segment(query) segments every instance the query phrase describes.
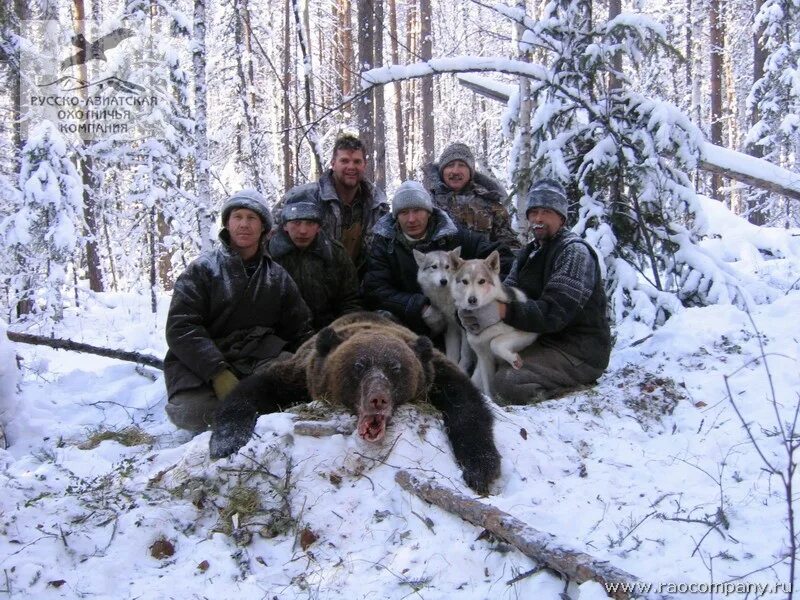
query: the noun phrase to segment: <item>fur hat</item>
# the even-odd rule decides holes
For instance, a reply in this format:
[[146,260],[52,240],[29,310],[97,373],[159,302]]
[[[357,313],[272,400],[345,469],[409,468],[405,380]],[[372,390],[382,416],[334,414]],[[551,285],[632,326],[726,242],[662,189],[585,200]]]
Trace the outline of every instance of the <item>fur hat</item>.
[[475,159],[471,150],[466,144],[460,143],[452,143],[444,149],[439,159],[439,175],[443,178],[443,169],[450,163],[457,160],[463,161],[469,168],[471,178],[475,172]]
[[433,207],[431,196],[421,183],[409,180],[402,183],[396,191],[392,201],[392,214],[395,218],[401,210],[415,208],[422,209],[432,213]]
[[248,209],[256,213],[260,218],[264,226],[265,231],[270,231],[273,225],[273,220],[268,207],[266,200],[263,195],[254,189],[245,189],[235,193],[223,204],[221,218],[223,226],[226,226],[229,217],[233,210],[243,208]]
[[281,222],[284,223],[295,220],[307,220],[321,223],[322,219],[319,208],[315,202],[300,201],[287,204],[283,207],[281,214]]
[[568,211],[568,202],[564,188],[558,181],[548,178],[544,178],[533,183],[527,194],[526,201],[526,218],[530,210],[534,208],[548,208],[560,214],[566,222]]

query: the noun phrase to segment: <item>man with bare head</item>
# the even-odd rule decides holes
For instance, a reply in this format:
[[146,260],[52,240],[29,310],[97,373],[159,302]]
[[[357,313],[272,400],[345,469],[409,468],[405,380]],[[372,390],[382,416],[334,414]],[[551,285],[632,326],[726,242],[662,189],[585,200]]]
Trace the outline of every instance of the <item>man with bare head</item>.
[[365,179],[367,160],[363,143],[353,135],[342,135],[335,141],[329,170],[321,176],[317,182],[294,187],[286,193],[283,204],[312,201],[319,206],[322,228],[332,239],[342,243],[362,278],[374,224],[390,210],[384,192]]

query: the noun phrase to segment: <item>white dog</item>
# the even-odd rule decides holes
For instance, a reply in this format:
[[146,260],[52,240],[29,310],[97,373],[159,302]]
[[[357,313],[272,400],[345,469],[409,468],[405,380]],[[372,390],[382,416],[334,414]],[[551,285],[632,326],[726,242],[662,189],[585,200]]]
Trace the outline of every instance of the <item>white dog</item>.
[[[449,253],[453,278],[451,292],[457,309],[478,309],[490,303],[497,302],[524,301],[528,298],[521,290],[503,285],[500,279],[500,259],[498,251],[494,251],[485,259],[462,260],[459,253]],[[501,320],[476,334],[467,331],[467,341],[477,355],[478,362],[472,381],[480,387],[485,394],[492,396],[491,384],[496,371],[495,357],[505,360],[515,369],[521,368],[522,362],[518,352],[534,342],[538,334],[517,330]]]
[[460,246],[450,253],[443,251],[432,251],[425,254],[413,249],[413,254],[418,267],[417,280],[423,293],[431,302],[431,306],[440,311],[446,320],[445,339],[445,348],[447,358],[458,365],[466,373],[472,361],[472,353],[464,331],[459,322],[456,315],[456,308],[450,286],[453,272],[451,265],[450,254],[460,257]]

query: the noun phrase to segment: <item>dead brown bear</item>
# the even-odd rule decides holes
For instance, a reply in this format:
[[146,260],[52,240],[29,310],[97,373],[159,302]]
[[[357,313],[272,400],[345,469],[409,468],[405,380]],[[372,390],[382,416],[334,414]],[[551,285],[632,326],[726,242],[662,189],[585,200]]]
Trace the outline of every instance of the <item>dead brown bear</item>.
[[493,417],[481,394],[464,374],[441,353],[433,348],[429,340],[386,318],[373,313],[356,313],[340,318],[303,344],[292,358],[272,365],[265,370],[241,381],[217,412],[210,443],[210,453],[213,458],[228,456],[246,444],[252,435],[257,415],[283,410],[290,405],[314,399],[346,406],[358,416],[358,433],[365,441],[378,442],[384,437],[387,425],[396,407],[406,402],[426,400],[441,411],[456,459],[462,469],[466,483],[479,493],[486,493],[491,483],[499,474],[500,458],[493,440]]

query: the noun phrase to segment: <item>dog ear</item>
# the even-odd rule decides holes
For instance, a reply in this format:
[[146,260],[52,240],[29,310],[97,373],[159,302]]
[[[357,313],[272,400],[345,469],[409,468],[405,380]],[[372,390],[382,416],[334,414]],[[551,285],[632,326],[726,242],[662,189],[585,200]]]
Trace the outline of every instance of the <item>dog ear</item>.
[[325,327],[317,333],[316,346],[317,354],[324,359],[335,347],[342,343],[343,339],[332,327]]
[[413,249],[413,255],[418,267],[420,268],[424,265],[425,259],[425,254],[415,249]]
[[499,253],[496,249],[485,259],[485,263],[487,267],[496,274],[499,274],[500,270],[500,257]]
[[454,272],[458,270],[465,261],[460,258],[461,247],[459,247],[449,252],[448,253],[448,257],[451,268]]

